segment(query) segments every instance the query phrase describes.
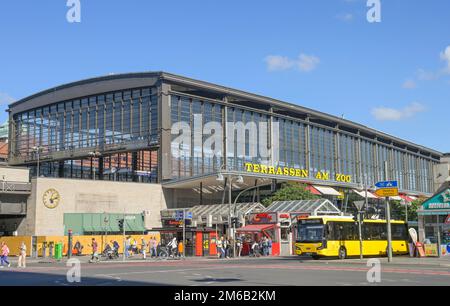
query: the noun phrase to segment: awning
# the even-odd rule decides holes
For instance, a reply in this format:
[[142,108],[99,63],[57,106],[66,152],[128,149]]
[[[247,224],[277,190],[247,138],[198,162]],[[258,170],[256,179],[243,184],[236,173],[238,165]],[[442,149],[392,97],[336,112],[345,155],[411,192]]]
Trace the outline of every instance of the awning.
[[324,195],[339,196],[341,196],[341,193],[340,193],[336,190],[334,188],[328,187],[318,186],[314,185],[313,187],[318,190],[318,191]]
[[[353,192],[359,195],[364,198],[366,197],[366,191],[359,191],[355,189],[354,188]],[[367,191],[367,197],[371,199],[379,199],[378,197],[371,193],[372,192]]]
[[138,218],[134,218],[136,219],[129,220],[125,220],[125,225],[126,223],[125,230],[128,232],[142,232],[146,231],[145,227],[143,225],[142,219]]
[[310,185],[308,185],[304,188],[308,191],[315,195],[320,195],[318,196],[322,195],[317,189]]
[[414,201],[418,199],[418,197],[410,195],[407,196]]
[[390,200],[398,201],[402,201],[403,199],[399,196],[393,196],[389,198],[391,199]]
[[276,226],[273,223],[272,225],[268,224],[252,224],[244,227],[240,228],[235,231],[240,232],[260,232],[270,229]]
[[402,199],[409,203],[413,202],[413,199],[411,197],[404,195],[399,195]]

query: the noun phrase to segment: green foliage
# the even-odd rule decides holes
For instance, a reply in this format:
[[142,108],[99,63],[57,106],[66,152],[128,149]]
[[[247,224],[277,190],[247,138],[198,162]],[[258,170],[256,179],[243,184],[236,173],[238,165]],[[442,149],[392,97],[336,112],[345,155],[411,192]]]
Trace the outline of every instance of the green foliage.
[[306,185],[297,183],[290,182],[283,184],[282,188],[278,190],[269,197],[265,198],[262,202],[263,205],[267,207],[276,201],[286,201],[303,200],[307,200],[318,199],[319,197],[313,194],[308,190],[306,190]]
[[[392,201],[391,204],[391,211],[394,219],[401,220],[405,220],[406,215],[406,211],[405,206],[400,203],[400,201]],[[418,221],[418,217],[417,210],[419,210],[424,201],[419,199],[414,201],[408,207],[408,220],[411,221]]]

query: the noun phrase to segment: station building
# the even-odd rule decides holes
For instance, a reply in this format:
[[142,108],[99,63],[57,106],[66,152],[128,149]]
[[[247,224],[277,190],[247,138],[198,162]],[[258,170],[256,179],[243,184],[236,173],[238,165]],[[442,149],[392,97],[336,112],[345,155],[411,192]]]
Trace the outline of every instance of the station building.
[[[360,191],[366,186],[371,187],[378,181],[386,179],[398,180],[401,193],[406,197],[431,196],[437,188],[434,182],[434,169],[443,155],[439,152],[389,135],[357,123],[307,108],[266,97],[165,72],[147,72],[104,76],[72,83],[45,90],[9,105],[9,166],[30,168],[32,186],[27,203],[27,213],[11,230],[23,235],[64,235],[75,219],[84,224],[85,232],[97,232],[93,221],[105,215],[130,214],[143,215],[143,222],[132,227],[135,232],[161,227],[161,212],[177,208],[228,203],[226,186],[231,186],[233,201],[240,191],[256,185],[258,192],[244,195],[241,202],[257,202],[262,193],[273,191],[281,182],[293,181],[305,183],[311,191],[329,197],[335,202],[344,201],[347,194]],[[226,178],[218,182],[218,175]],[[109,225],[111,232],[116,227]]]

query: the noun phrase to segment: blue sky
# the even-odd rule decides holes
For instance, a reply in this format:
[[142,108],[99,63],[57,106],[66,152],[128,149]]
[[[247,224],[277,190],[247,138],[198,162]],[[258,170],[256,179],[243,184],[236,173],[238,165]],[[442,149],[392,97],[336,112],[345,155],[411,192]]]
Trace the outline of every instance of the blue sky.
[[125,1],[81,0],[81,23],[69,23],[66,19],[66,0],[43,0],[37,1],[5,0],[0,3],[0,121],[6,120],[6,104],[15,100],[57,85],[86,78],[114,73],[162,70],[269,96],[346,118],[443,152],[450,152],[450,143],[447,139],[450,132],[449,116],[450,86],[450,0],[381,0],[381,23],[369,23],[366,18],[367,9],[366,0],[294,0],[290,1],[240,0],[215,1],[207,0],[175,1],[131,0]]

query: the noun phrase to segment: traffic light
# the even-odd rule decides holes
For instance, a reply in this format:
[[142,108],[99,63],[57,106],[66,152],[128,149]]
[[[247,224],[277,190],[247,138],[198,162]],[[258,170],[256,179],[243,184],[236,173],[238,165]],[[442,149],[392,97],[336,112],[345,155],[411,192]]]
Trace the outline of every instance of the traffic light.
[[124,219],[120,219],[119,221],[118,219],[118,225],[121,232],[123,231],[124,227]]

